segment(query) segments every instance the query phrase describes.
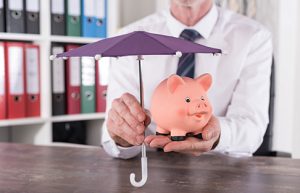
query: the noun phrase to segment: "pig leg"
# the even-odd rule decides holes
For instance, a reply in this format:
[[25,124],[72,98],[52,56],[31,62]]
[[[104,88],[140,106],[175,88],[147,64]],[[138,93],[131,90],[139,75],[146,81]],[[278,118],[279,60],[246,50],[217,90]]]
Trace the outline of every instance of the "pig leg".
[[183,130],[179,129],[172,129],[171,132],[171,140],[174,141],[183,141],[187,138],[186,137],[187,132]]
[[204,139],[202,137],[202,133],[199,133],[195,134],[191,132],[189,133],[188,134],[187,132],[186,137],[194,137],[201,140]]
[[156,131],[156,135],[160,135],[167,136],[171,133],[169,131],[158,126],[157,125]]

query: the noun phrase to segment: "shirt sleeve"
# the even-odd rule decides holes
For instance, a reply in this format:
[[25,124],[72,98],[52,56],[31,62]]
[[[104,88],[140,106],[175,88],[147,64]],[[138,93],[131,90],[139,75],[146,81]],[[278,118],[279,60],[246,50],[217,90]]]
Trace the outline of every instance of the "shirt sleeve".
[[249,50],[244,63],[238,82],[232,95],[231,103],[228,107],[226,115],[223,117],[219,117],[218,116],[221,128],[221,134],[219,143],[214,150],[215,151],[231,154],[246,154],[250,155],[256,151],[261,144],[269,121],[268,111],[270,91],[270,80],[272,57],[272,41],[271,34],[265,30],[261,30],[255,34],[251,40],[251,44],[248,49]]
[[[118,59],[115,58],[111,59],[110,68],[110,74],[108,87],[107,92],[107,99],[106,106],[107,112],[111,108],[112,101],[117,98],[121,97],[121,95],[127,92],[137,97],[139,89],[138,82],[138,71],[136,62],[136,58],[132,57],[122,57]],[[113,157],[126,159],[134,157],[140,153],[140,146],[135,146],[127,148],[118,146],[110,136],[107,130],[106,121],[103,122],[102,131],[101,144],[104,149],[109,155]],[[107,119],[107,113],[106,113],[105,121]]]
[[102,129],[102,146],[106,153],[111,156],[116,158],[127,159],[132,158],[139,154],[141,151],[141,146],[124,147],[118,146],[110,136],[107,131],[106,125],[104,121],[104,123]]

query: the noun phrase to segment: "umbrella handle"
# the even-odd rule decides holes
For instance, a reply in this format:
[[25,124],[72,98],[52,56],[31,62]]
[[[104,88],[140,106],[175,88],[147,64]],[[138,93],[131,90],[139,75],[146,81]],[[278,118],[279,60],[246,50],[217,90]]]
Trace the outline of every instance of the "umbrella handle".
[[[147,158],[146,155],[146,146],[144,142],[142,145],[141,168],[142,170],[142,178],[138,183],[135,178],[136,175],[133,173],[130,174],[130,180],[131,184],[135,187],[141,187],[146,183],[148,176]],[[141,64],[142,56],[138,56],[137,61],[138,59],[139,65],[139,76],[140,94],[140,103],[142,108],[144,108],[144,104],[143,81],[142,77]]]
[[130,174],[130,180],[131,184],[135,187],[141,187],[146,183],[148,176],[147,159],[145,152],[146,154],[146,148],[144,143],[142,146],[142,154],[141,161],[142,177],[141,179],[138,183],[135,178],[136,175],[133,173]]

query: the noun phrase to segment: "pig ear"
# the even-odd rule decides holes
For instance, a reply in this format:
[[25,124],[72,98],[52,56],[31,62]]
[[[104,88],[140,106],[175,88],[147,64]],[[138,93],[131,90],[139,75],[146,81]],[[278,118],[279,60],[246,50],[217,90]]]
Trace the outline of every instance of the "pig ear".
[[204,74],[196,78],[196,80],[204,89],[206,91],[209,89],[212,83],[212,76],[210,74],[206,73],[207,74]]
[[168,79],[167,82],[167,86],[168,90],[170,93],[174,93],[174,92],[179,85],[181,85],[185,84],[183,79],[179,76],[174,74],[175,75],[171,75]]

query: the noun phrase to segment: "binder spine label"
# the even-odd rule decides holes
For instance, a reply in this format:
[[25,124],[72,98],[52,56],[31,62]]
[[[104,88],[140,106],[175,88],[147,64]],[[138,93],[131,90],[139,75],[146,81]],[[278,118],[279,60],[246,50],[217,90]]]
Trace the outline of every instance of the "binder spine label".
[[64,69],[64,63],[63,59],[56,59],[53,63],[53,67],[52,65],[53,71],[53,92],[56,93],[63,93],[65,92],[64,75],[65,74]]
[[84,11],[84,15],[88,17],[94,17],[95,13],[94,15],[95,10],[94,1],[96,0],[84,0],[85,4],[84,2],[84,8],[83,6]]
[[74,1],[69,1],[68,3],[68,7],[69,15],[76,16],[80,16],[80,10],[81,12],[80,5],[80,0],[72,0]]
[[21,11],[23,10],[23,0],[15,0],[13,1],[8,1],[8,6],[10,10]]
[[27,48],[26,51],[26,84],[31,86],[27,86],[27,93],[30,94],[39,94],[39,77],[38,56],[38,49],[34,48]]
[[64,0],[52,0],[51,7],[51,12],[54,14],[64,14],[64,8],[65,10],[64,5]]
[[5,94],[5,68],[4,53],[4,47],[0,45],[0,96]]
[[96,0],[95,11],[96,14],[95,14],[97,18],[99,18],[103,19],[105,16],[106,15],[105,10],[105,0]]
[[39,12],[39,0],[27,0],[26,7],[26,11],[31,12]]
[[82,85],[85,86],[94,86],[95,84],[95,62],[94,58],[90,57],[83,57],[82,60]]
[[70,78],[70,82],[71,86],[80,86],[80,58],[76,57],[72,58],[70,58],[70,69],[71,73]]
[[24,73],[23,64],[23,51],[22,47],[15,47],[13,46],[8,48],[9,57],[8,62],[9,60],[9,70],[10,84],[9,82],[10,88],[10,93],[13,94],[19,95],[24,93],[24,76],[23,71]]
[[109,75],[109,65],[110,59],[108,58],[102,58],[101,61],[99,61],[97,65],[98,65],[98,76],[99,74],[98,80],[98,84],[102,86],[104,86],[108,85]]

